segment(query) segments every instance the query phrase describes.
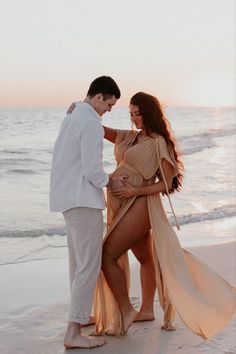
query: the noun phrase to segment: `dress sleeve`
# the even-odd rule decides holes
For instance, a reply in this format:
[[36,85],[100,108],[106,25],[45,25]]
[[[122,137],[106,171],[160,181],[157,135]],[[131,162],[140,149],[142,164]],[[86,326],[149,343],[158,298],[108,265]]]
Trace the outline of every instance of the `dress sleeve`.
[[178,167],[175,159],[173,150],[167,144],[165,140],[162,136],[159,136],[158,139],[158,148],[160,160],[165,159],[174,167],[175,171],[175,175],[179,174],[178,173]]
[[170,205],[176,224],[177,229],[180,230],[180,229],[177,217],[174,210],[170,197],[166,180],[163,169],[161,164],[161,160],[164,158],[165,159],[174,167],[175,171],[175,177],[178,173],[178,167],[175,159],[173,150],[168,146],[165,140],[161,135],[157,139],[157,150],[159,162],[159,166],[161,174],[162,175],[166,190]]
[[116,130],[117,134],[115,142],[116,145],[120,144],[125,138],[129,133],[130,135],[130,130],[124,130],[118,129]]

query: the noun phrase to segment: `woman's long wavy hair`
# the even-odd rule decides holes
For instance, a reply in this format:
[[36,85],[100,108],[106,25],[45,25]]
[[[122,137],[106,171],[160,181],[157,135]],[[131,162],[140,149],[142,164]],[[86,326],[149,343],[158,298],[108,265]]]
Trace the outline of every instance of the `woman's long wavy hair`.
[[[170,123],[166,117],[163,111],[160,103],[157,98],[153,96],[143,92],[138,92],[130,99],[130,104],[138,107],[143,120],[147,135],[151,135],[153,133],[157,133],[162,136],[165,140],[167,144],[173,151],[174,155],[178,168],[179,173],[173,178],[172,185],[168,193],[173,193],[176,191],[180,191],[182,185],[183,175],[181,172],[183,172],[184,168],[182,161],[180,159],[180,154],[178,150],[175,138],[172,131]],[[160,179],[160,170],[157,175]]]

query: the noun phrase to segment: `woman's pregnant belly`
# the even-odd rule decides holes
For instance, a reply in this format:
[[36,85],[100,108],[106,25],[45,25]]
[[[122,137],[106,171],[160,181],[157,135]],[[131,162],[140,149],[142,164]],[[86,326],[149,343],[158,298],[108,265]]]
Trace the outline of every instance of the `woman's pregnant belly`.
[[118,177],[122,175],[126,175],[127,177],[127,182],[132,185],[137,187],[142,185],[146,182],[141,174],[137,172],[135,172],[131,169],[128,168],[124,166],[118,166],[116,170],[112,173],[111,177],[114,178]]
[[[122,175],[126,175],[128,177],[127,182],[135,187],[139,187],[143,185],[146,185],[148,181],[144,179],[142,175],[136,171],[132,170],[132,167],[130,170],[129,166],[124,166],[120,165],[122,166],[118,166],[116,170],[112,173],[111,177],[114,178],[118,177]],[[130,198],[123,200],[121,200],[117,198],[113,195],[111,191],[108,190],[107,199],[108,197],[108,208],[107,221],[109,226],[111,225],[112,221],[117,214],[122,209],[124,208],[129,201]]]

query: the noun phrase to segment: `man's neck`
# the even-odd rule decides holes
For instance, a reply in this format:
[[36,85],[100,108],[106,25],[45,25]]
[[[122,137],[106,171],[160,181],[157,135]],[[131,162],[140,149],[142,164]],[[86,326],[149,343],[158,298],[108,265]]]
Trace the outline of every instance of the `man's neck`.
[[84,99],[84,101],[82,102],[89,104],[97,113],[100,117],[101,119],[101,117],[96,108],[96,106],[93,96],[92,98],[88,96]]
[[96,108],[94,107],[96,107],[93,97],[92,98],[88,96],[84,99],[84,101],[82,102],[89,104],[96,112]]
[[87,96],[84,100],[83,102],[89,104],[93,107],[93,105],[91,101],[93,100],[91,98]]

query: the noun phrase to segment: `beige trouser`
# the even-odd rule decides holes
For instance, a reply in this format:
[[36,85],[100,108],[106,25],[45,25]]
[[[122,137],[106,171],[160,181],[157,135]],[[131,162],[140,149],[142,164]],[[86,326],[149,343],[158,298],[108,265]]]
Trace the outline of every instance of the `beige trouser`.
[[88,322],[91,312],[93,299],[96,283],[101,267],[102,246],[103,238],[103,219],[102,210],[93,208],[78,207],[70,209],[63,213],[66,224],[69,259],[70,284],[71,290],[71,299],[69,315],[69,321],[83,324]]

